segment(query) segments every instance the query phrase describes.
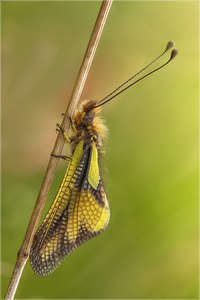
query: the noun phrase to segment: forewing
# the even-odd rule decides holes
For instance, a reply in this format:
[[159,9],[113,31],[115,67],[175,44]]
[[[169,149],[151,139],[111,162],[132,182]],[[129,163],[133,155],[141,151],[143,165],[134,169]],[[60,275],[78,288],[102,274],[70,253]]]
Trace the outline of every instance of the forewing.
[[110,213],[108,203],[101,178],[99,180],[97,188],[92,187],[88,180],[89,170],[95,162],[91,160],[93,148],[90,148],[85,150],[78,163],[72,159],[72,163],[68,167],[66,174],[58,193],[45,219],[39,228],[35,235],[31,249],[30,258],[31,264],[35,272],[40,276],[44,276],[50,273],[61,263],[65,256],[69,255],[75,248],[92,237],[98,234],[104,230],[108,223]]

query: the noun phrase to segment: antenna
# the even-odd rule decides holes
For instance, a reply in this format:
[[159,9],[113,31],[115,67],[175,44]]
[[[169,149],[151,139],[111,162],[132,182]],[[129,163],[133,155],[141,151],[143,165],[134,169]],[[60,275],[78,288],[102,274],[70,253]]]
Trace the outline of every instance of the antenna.
[[[127,80],[106,96],[97,102],[97,103],[98,104],[93,107],[99,107],[110,101],[110,100],[114,98],[121,93],[130,87],[146,77],[162,68],[168,64],[178,53],[178,50],[174,49],[171,51],[171,55],[168,61],[163,64],[159,67],[148,73],[132,83],[127,86],[121,90],[120,91],[121,88],[134,78],[141,74],[142,72],[148,68],[158,60],[170,49],[175,46],[174,42],[170,41],[169,41],[164,51],[156,58],[138,72],[132,76]],[[115,93],[119,90],[120,90],[118,93]]]

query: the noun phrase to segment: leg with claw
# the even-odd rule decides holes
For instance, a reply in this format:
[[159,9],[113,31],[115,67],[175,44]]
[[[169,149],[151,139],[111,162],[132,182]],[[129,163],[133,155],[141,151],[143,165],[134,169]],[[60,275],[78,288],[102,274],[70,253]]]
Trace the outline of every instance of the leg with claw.
[[71,158],[65,155],[58,155],[51,153],[51,157],[52,156],[56,158],[60,158],[68,161],[69,163],[71,160]]
[[70,115],[69,118],[71,125],[72,130],[76,133],[78,132],[75,125],[74,121]]
[[57,124],[57,129],[55,130],[60,131],[63,133],[63,134],[68,143],[70,143],[74,140],[71,138],[69,138],[67,134],[60,125],[60,124],[57,123],[56,126]]

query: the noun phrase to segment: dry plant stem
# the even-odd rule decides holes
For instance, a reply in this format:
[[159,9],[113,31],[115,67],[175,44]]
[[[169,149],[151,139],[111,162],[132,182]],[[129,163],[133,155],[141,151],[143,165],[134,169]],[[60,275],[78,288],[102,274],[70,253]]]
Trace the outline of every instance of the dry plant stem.
[[[58,159],[52,156],[51,156],[49,161],[42,185],[41,186],[27,229],[22,245],[18,253],[16,262],[15,266],[8,288],[5,298],[6,300],[10,300],[14,298],[22,273],[28,258],[32,241],[36,228],[38,222],[42,212],[48,192],[52,183],[58,161]],[[70,124],[68,116],[72,116],[80,99],[81,94],[93,59],[98,45],[99,40],[109,12],[113,0],[104,0],[101,5],[99,13],[90,38],[86,52],[81,65],[69,103],[67,107],[65,116],[61,125],[63,129],[67,131],[69,128]],[[63,134],[59,133],[58,135],[52,152],[57,155],[61,154],[64,144]]]

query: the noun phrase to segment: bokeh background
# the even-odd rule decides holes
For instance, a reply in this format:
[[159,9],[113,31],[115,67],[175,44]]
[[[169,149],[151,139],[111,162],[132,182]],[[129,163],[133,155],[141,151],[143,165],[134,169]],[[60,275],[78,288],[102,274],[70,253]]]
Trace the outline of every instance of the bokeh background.
[[[116,1],[112,6],[82,98],[100,99],[122,82],[149,62],[163,50],[168,40],[175,40],[180,53],[168,66],[122,94],[103,108],[103,116],[109,129],[109,138],[106,143],[105,170],[104,178],[111,209],[111,220],[108,228],[104,233],[84,244],[71,254],[53,274],[44,278],[38,278],[27,263],[16,296],[21,299],[38,298],[43,299],[93,298],[198,299],[198,95],[198,2],[182,1],[131,1]],[[43,177],[56,136],[56,123],[61,121],[61,113],[64,112],[101,3],[97,1],[53,2],[5,1],[1,3],[2,15],[2,213],[2,255],[1,260],[2,298],[12,272],[17,253],[23,238]],[[61,161],[45,208],[44,215],[54,196],[66,166],[65,162]],[[166,60],[166,56],[160,63]]]

